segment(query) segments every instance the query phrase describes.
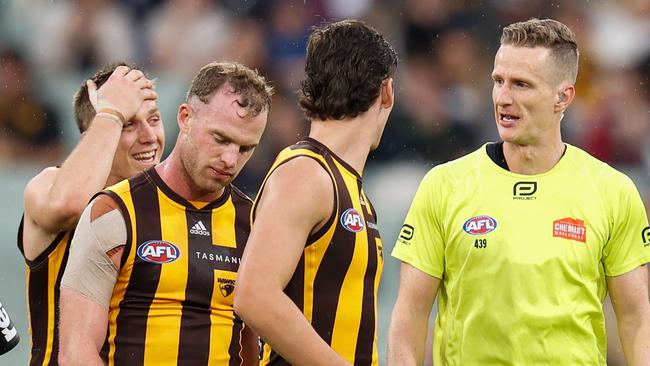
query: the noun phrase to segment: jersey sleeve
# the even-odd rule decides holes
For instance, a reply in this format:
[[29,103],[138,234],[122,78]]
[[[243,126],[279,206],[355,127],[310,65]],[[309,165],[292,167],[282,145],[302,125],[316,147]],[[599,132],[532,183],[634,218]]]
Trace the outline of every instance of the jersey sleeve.
[[650,229],[647,214],[640,196],[633,182],[627,176],[620,190],[610,189],[607,197],[608,203],[612,205],[611,214],[612,231],[610,237],[603,250],[603,260],[606,276],[617,276],[628,272],[643,264],[650,262]]
[[443,204],[440,192],[440,173],[434,168],[424,177],[416,193],[392,252],[392,256],[436,278],[442,279],[444,268],[444,237],[439,213]]

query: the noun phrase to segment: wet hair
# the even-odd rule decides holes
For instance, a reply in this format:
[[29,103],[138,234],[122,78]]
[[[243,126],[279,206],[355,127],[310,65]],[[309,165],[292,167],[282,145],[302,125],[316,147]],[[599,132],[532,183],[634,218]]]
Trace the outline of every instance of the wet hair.
[[308,118],[321,120],[353,118],[367,111],[379,96],[381,85],[386,78],[392,77],[396,70],[398,58],[396,52],[383,36],[374,29],[360,20],[345,20],[324,25],[314,29],[308,40],[305,69],[306,77],[301,83],[299,95],[299,104]]
[[240,94],[243,98],[239,102],[240,106],[247,109],[254,116],[265,110],[269,111],[271,104],[271,98],[273,94],[273,88],[267,83],[266,79],[256,71],[236,62],[212,62],[202,67],[198,73],[193,79],[189,89],[186,95],[186,102],[190,102],[193,97],[197,98],[202,102],[207,104],[211,96],[224,85],[230,86],[236,94]]
[[555,20],[549,19],[538,19],[534,18],[526,21],[514,23],[508,26],[503,29],[500,41],[501,45],[509,45],[519,47],[543,47],[550,50],[550,55],[555,62],[557,69],[557,74],[564,80],[575,83],[578,71],[578,58],[579,54],[577,44],[574,33],[564,24]]
[[[73,97],[73,103],[74,115],[79,131],[82,133],[87,130],[91,122],[95,116],[96,112],[90,101],[85,79]],[[102,86],[106,82],[117,67],[122,66],[126,66],[132,69],[140,70],[137,66],[123,61],[119,61],[107,65],[103,67],[93,75],[90,79],[93,80],[98,88]]]

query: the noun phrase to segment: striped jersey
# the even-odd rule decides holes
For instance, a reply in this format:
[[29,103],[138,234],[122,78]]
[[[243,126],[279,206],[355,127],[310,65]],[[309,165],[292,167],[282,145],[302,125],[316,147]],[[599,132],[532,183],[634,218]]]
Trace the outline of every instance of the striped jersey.
[[[309,236],[295,272],[284,291],[298,307],[319,335],[339,354],[356,366],[378,365],[376,326],[377,318],[377,294],[383,263],[382,245],[377,225],[376,214],[362,187],[362,178],[355,170],[326,147],[314,139],[309,138],[282,150],[272,166],[260,190],[257,202],[263,193],[266,180],[279,166],[297,157],[307,157],[316,160],[331,177],[335,194],[334,211],[323,228]],[[290,365],[266,343],[261,365]],[[252,218],[256,212],[254,204]]]
[[233,313],[233,293],[240,260],[250,229],[250,209],[253,202],[233,186],[227,186],[220,198],[199,209],[172,191],[162,180],[153,168],[111,187],[102,193],[112,197],[118,204],[126,222],[127,240],[109,308],[108,337],[101,356],[111,365],[241,365],[241,336],[244,326],[241,320]]
[[[59,348],[58,337],[60,282],[67,262],[71,239],[74,231],[60,232],[43,253],[33,260],[26,259],[26,286],[28,313],[31,341],[30,366],[58,366],[58,354]],[[24,216],[19,227],[17,240],[19,249],[24,257],[23,231],[24,227]]]

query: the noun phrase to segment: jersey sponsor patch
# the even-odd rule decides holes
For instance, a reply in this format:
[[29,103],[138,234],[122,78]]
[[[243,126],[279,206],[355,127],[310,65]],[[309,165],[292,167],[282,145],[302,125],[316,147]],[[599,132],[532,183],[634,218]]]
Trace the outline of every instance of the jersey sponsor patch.
[[641,234],[643,243],[645,247],[650,246],[650,226],[643,229]]
[[189,231],[191,234],[207,236],[210,236],[210,233],[202,222],[202,221],[199,220]]
[[493,218],[487,215],[479,215],[481,216],[476,216],[469,219],[463,224],[463,230],[467,233],[473,235],[483,235],[489,233],[493,231],[497,228],[497,221]]
[[341,215],[340,220],[342,226],[347,230],[351,232],[361,232],[364,228],[364,219],[357,210],[353,208],[349,208]]
[[586,241],[586,227],[583,220],[570,218],[564,218],[553,221],[553,236],[577,241],[585,243]]
[[143,260],[152,263],[158,264],[169,263],[177,260],[180,256],[180,251],[178,247],[169,242],[161,240],[152,240],[141,244],[138,248],[137,255]]
[[405,244],[409,244],[408,241],[409,241],[413,238],[414,232],[414,227],[408,224],[404,224],[401,229],[398,239],[403,243]]

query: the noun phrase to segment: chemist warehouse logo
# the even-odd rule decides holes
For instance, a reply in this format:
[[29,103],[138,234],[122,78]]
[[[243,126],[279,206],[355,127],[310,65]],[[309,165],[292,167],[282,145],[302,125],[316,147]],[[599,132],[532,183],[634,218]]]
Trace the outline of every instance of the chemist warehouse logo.
[[583,220],[571,218],[564,218],[553,221],[553,237],[557,237],[581,242],[586,243],[586,235],[587,229]]
[[359,232],[364,230],[364,222],[363,218],[356,209],[352,208],[348,208],[341,216],[340,221],[342,226],[347,230],[351,232]]
[[178,247],[169,242],[161,240],[152,240],[144,243],[139,246],[137,252],[138,257],[145,261],[156,264],[170,263],[177,260],[180,255],[180,251]]

